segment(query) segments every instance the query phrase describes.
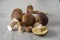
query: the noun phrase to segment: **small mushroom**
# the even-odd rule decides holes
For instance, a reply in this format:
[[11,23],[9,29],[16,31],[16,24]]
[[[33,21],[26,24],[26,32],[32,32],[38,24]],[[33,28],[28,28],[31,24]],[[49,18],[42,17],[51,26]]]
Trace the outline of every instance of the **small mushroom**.
[[33,6],[32,5],[28,5],[27,8],[27,13],[32,13],[33,11]]
[[26,32],[31,32],[31,26],[27,26],[25,29]]
[[24,16],[23,14],[22,21],[26,26],[31,26],[35,23],[35,19],[33,15],[29,13],[26,13]]

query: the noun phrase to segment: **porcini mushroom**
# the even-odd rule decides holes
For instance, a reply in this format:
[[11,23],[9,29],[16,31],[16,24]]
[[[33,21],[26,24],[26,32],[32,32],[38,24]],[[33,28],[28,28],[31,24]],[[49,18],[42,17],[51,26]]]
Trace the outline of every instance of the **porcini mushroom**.
[[31,32],[32,28],[31,27],[33,26],[27,26],[25,29],[26,32]]
[[45,36],[48,32],[48,30],[46,26],[38,25],[39,26],[34,26],[36,27],[32,28],[32,32],[37,35],[40,36]]
[[11,22],[7,27],[9,31],[13,31],[12,30],[17,23],[21,21],[22,21],[22,19],[23,13],[21,9],[17,8],[15,9],[14,9],[11,15],[11,20],[12,18]]
[[26,13],[24,16],[23,14],[22,21],[26,26],[31,26],[35,23],[35,19],[33,15],[29,13]]
[[42,12],[41,11],[38,15],[39,19],[39,23],[45,26],[48,24],[48,19],[47,15],[46,15]]
[[19,20],[20,22],[22,19],[23,13],[21,9],[17,8],[15,9],[14,9],[11,15],[11,19],[15,18]]

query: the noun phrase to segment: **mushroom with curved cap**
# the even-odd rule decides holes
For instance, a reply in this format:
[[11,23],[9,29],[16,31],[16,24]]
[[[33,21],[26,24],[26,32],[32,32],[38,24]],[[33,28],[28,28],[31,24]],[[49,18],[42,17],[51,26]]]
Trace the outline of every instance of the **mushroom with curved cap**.
[[23,13],[21,9],[17,8],[15,9],[14,9],[11,15],[11,19],[15,18],[19,20],[20,22],[22,19]]
[[[11,22],[7,27],[9,31],[13,31],[12,30],[18,22],[22,21],[22,19],[23,13],[21,9],[17,8],[15,9],[14,9],[11,15],[11,20],[12,18]],[[20,23],[19,22],[19,24],[20,24]]]
[[34,26],[36,27],[32,28],[32,32],[37,35],[40,36],[45,36],[48,32],[48,30],[46,26],[38,25],[39,26]]
[[35,18],[32,14],[28,13],[27,12],[24,16],[23,14],[22,21],[26,26],[32,26],[35,22]]
[[32,13],[33,11],[33,6],[32,5],[28,5],[27,8],[27,13]]
[[39,19],[39,23],[45,26],[48,24],[48,19],[47,15],[46,15],[42,12],[41,11],[38,15]]

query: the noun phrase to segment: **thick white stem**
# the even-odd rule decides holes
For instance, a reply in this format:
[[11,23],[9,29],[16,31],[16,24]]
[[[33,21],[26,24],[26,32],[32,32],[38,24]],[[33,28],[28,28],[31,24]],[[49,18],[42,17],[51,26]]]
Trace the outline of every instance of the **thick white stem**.
[[18,32],[23,32],[23,26],[20,25],[20,23],[18,23]]
[[15,17],[7,27],[8,30],[11,31],[12,31],[14,26],[19,22]]
[[41,24],[37,26],[39,32],[40,31],[42,30],[42,24]]

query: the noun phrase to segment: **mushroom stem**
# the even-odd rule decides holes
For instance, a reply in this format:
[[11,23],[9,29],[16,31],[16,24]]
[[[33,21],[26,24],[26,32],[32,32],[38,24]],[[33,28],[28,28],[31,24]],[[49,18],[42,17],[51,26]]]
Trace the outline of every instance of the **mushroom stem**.
[[12,31],[14,27],[19,21],[18,21],[15,17],[7,27],[9,31]]
[[41,24],[37,26],[38,30],[38,31],[42,30],[42,24]]
[[39,22],[35,22],[34,26],[38,26],[40,23]]
[[23,32],[23,29],[22,24],[21,26],[19,22],[18,25],[18,32]]
[[35,22],[38,22],[39,20],[38,14],[32,14],[35,18]]

